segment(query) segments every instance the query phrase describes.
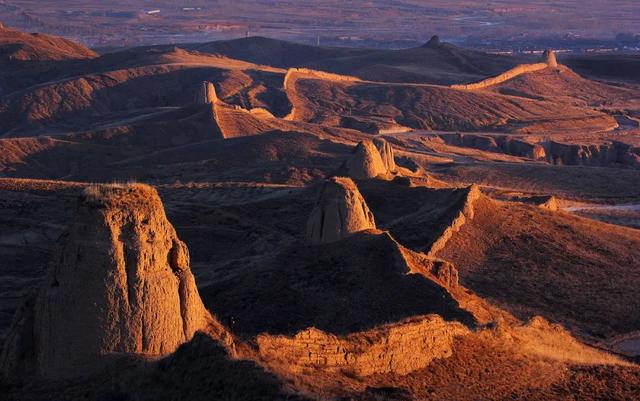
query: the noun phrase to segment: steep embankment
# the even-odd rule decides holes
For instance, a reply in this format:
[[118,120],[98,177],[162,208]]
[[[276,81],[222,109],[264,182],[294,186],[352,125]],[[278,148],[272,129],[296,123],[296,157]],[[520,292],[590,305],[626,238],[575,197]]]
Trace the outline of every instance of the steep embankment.
[[640,323],[637,319],[623,317],[636,302],[633,289],[640,281],[637,271],[637,251],[640,240],[637,230],[581,219],[567,213],[553,211],[517,203],[496,201],[469,189],[450,190],[403,186],[392,182],[359,182],[359,188],[376,218],[377,227],[389,230],[398,241],[413,250],[423,251],[452,262],[460,272],[460,283],[480,295],[496,302],[523,319],[538,314],[563,323],[575,333],[605,336],[638,330]]
[[578,165],[608,167],[623,167],[640,168],[640,147],[635,146],[622,142],[616,140],[589,144],[564,143],[555,141],[548,141],[543,144],[548,162],[561,165]]
[[521,317],[539,314],[562,323],[576,332],[602,337],[638,330],[640,321],[627,313],[640,305],[634,291],[640,282],[639,265],[640,234],[635,230],[584,219],[562,212],[554,212],[520,204],[496,201],[483,197],[475,203],[474,216],[455,232],[437,255],[452,261],[459,269],[461,283],[480,295],[496,302]]
[[49,132],[56,129],[75,130],[87,129],[99,124],[127,118],[133,111],[163,107],[178,107],[193,103],[194,91],[185,91],[184,88],[194,88],[207,77],[221,73],[220,69],[200,68],[193,69],[174,65],[162,65],[112,71],[98,74],[90,74],[36,86],[0,99],[0,131],[5,135],[24,136],[45,126]]
[[544,160],[546,156],[545,149],[541,144],[535,143],[535,141],[529,142],[512,136],[498,135],[468,134],[466,133],[458,133],[454,134],[446,134],[434,135],[448,145],[461,147],[478,149],[484,151],[497,152],[520,157],[524,157],[535,160]]
[[[473,185],[466,188],[457,188],[435,189],[423,187],[412,187],[392,182],[387,183],[379,182],[361,182],[360,186],[374,213],[378,218],[379,227],[389,230],[394,237],[403,245],[432,257],[445,246],[452,235],[456,232],[474,216],[474,203],[483,196],[477,186]],[[391,199],[408,199],[410,197],[411,201],[405,200],[403,207],[394,207],[386,204],[398,205]]]
[[[437,314],[447,321],[457,321],[473,327],[477,314],[481,320],[492,313],[486,305],[465,309],[466,298],[450,291],[456,283],[441,281],[436,274],[440,265],[433,260],[416,258],[413,263],[404,255],[403,250],[389,234],[377,231],[366,231],[350,235],[341,240],[318,245],[291,244],[274,256],[262,260],[261,264],[252,264],[234,270],[222,280],[218,280],[200,289],[205,305],[215,306],[217,316],[224,322],[232,322],[231,329],[243,338],[251,338],[262,333],[294,335],[311,327],[339,336],[372,330],[383,324],[402,321],[413,316]],[[278,296],[273,296],[273,288],[279,288]]]
[[[600,138],[583,138],[559,137],[558,139],[550,140],[534,136],[527,138],[501,135],[479,134],[459,134],[447,133],[445,134],[435,134],[429,138],[429,146],[433,147],[441,141],[446,144],[457,147],[477,149],[486,152],[500,153],[540,161],[545,161],[551,164],[573,166],[615,167],[638,168],[640,164],[640,147],[634,145],[634,138],[618,136],[614,134]],[[607,138],[619,138],[619,140],[611,140]]]
[[426,252],[427,256],[433,257],[446,246],[448,242],[454,234],[462,229],[463,225],[474,218],[475,202],[482,197],[479,187],[473,185],[467,189],[467,190],[460,210],[450,223],[443,228],[441,233],[431,245],[428,251]]

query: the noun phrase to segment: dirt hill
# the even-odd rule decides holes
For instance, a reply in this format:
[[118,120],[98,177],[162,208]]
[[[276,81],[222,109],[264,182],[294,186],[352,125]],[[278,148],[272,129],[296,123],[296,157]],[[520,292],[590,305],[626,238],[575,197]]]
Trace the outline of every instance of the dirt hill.
[[283,68],[306,67],[346,75],[353,75],[364,79],[378,81],[449,84],[472,81],[476,78],[492,75],[513,67],[519,60],[508,56],[492,55],[459,48],[448,43],[428,44],[417,48],[398,50],[364,49],[354,49],[335,47],[317,47],[258,37],[188,46],[189,49],[211,54],[219,54],[236,59]]
[[473,92],[429,85],[381,84],[370,82],[340,82],[310,78],[296,80],[294,88],[288,91],[295,93],[289,97],[296,110],[295,119],[330,126],[340,126],[344,123],[340,116],[346,115],[375,124],[379,131],[406,127],[426,130],[461,131],[480,131],[484,130],[537,132],[564,129],[606,130],[617,125],[613,117],[590,109],[564,105],[561,114],[556,102],[501,95],[484,92]]
[[541,314],[561,323],[577,333],[583,333],[601,338],[638,330],[640,322],[631,315],[636,299],[632,292],[639,280],[636,253],[640,239],[639,231],[575,217],[564,212],[553,212],[530,206],[511,204],[482,199],[476,205],[475,217],[460,228],[437,255],[452,260],[460,270],[461,282],[479,294],[494,300],[520,317]]
[[54,61],[78,59],[89,59],[98,56],[95,52],[83,46],[71,41],[58,37],[39,33],[29,34],[7,28],[0,27],[0,60],[5,61]]

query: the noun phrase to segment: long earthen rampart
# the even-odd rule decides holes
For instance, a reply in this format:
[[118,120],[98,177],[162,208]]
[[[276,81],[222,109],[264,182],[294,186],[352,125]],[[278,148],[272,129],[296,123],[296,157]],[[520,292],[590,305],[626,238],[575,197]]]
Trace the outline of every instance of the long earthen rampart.
[[475,83],[455,85],[450,86],[452,89],[471,90],[477,90],[491,87],[512,79],[520,75],[533,72],[539,71],[549,67],[549,65],[545,63],[538,63],[534,64],[525,64],[519,65],[499,75]]
[[446,226],[441,235],[434,241],[426,255],[429,257],[435,257],[436,253],[445,247],[447,243],[454,233],[459,231],[460,229],[466,222],[474,217],[474,203],[480,198],[481,194],[479,187],[475,185],[471,185],[468,189],[468,193],[461,209],[456,216],[448,226]]

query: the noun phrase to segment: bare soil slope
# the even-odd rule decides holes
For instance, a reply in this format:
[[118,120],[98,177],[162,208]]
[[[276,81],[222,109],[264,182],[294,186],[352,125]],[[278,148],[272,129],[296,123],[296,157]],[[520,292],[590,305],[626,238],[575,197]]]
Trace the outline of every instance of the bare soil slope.
[[420,47],[400,50],[358,49],[335,47],[318,47],[259,37],[192,45],[187,48],[205,53],[217,54],[258,64],[264,64],[282,68],[306,67],[346,75],[353,75],[364,79],[376,81],[449,84],[472,81],[501,72],[515,66],[519,60],[509,56],[493,55],[460,48],[453,45],[433,40]]
[[475,217],[462,226],[451,238],[439,256],[452,260],[460,270],[461,282],[482,296],[496,301],[520,317],[541,314],[561,323],[579,333],[602,337],[639,330],[640,324],[632,312],[638,306],[634,291],[640,280],[638,264],[640,239],[639,231],[575,217],[566,213],[548,211],[532,206],[498,202],[484,198],[477,202]]
[[338,127],[345,122],[341,117],[346,115],[354,119],[375,124],[380,130],[403,126],[417,129],[451,131],[480,131],[484,130],[533,132],[565,129],[604,130],[616,126],[615,120],[610,116],[593,110],[564,105],[561,113],[556,102],[500,95],[484,92],[474,92],[452,89],[445,87],[425,85],[379,84],[368,82],[349,83],[315,79],[298,79],[295,83],[293,103],[296,110],[295,119]]

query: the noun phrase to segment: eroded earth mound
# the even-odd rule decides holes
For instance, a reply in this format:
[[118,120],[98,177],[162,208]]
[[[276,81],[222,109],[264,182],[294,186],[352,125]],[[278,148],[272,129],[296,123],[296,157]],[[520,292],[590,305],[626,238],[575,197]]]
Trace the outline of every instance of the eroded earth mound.
[[34,367],[38,374],[50,378],[71,377],[90,373],[100,367],[104,360],[114,355],[162,356],[174,352],[178,346],[190,340],[196,331],[205,327],[208,315],[201,301],[189,264],[189,251],[166,218],[163,206],[153,187],[138,184],[88,186],[79,199],[72,222],[61,238],[60,248],[55,255],[43,284],[30,308],[24,307],[23,315],[16,318],[3,353],[2,368],[6,375]]
[[351,234],[369,229],[375,229],[374,217],[352,179],[341,177],[333,177],[326,182],[322,188],[315,206],[307,224],[307,238],[312,244],[330,243],[346,237]]

